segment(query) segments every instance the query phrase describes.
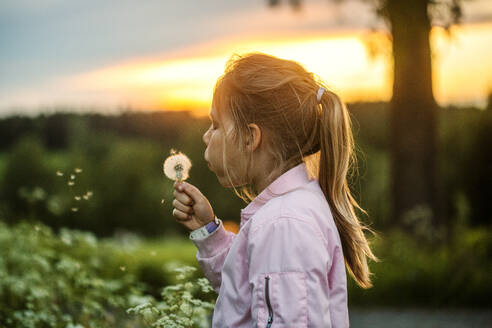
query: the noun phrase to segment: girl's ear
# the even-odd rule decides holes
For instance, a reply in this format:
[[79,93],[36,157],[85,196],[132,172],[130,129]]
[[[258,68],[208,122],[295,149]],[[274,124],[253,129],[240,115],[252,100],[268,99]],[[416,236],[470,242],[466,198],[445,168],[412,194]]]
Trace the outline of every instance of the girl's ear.
[[260,128],[257,124],[253,123],[249,123],[248,125],[250,131],[247,137],[247,146],[251,151],[255,151],[260,144],[261,142],[262,137],[262,133]]

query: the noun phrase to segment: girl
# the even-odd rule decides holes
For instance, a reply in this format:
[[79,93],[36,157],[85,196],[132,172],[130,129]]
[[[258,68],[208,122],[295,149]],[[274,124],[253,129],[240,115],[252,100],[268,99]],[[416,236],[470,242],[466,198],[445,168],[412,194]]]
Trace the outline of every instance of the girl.
[[[194,186],[188,183],[175,183],[173,217],[191,231],[190,238],[198,249],[196,259],[218,295],[212,321],[213,327],[349,327],[345,264],[352,277],[363,288],[371,287],[370,273],[366,258],[377,261],[364,234],[364,230],[373,231],[358,220],[353,207],[363,211],[351,195],[346,178],[353,156],[353,139],[348,111],[337,95],[324,88],[319,79],[295,62],[260,53],[252,53],[243,56],[233,55],[227,64],[225,72],[218,80],[214,89],[211,113],[212,125],[202,138],[207,146],[204,157],[222,185],[227,188],[234,187],[235,193],[249,204],[241,210],[241,220],[238,234],[225,230],[206,197]],[[240,185],[242,194],[236,191]]]

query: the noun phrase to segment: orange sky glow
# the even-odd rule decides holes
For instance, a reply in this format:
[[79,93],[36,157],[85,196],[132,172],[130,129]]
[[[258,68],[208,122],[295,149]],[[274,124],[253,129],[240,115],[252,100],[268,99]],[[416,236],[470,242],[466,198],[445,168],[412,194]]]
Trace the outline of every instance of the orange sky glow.
[[[234,53],[240,54],[257,51],[297,61],[310,71],[318,75],[347,102],[389,100],[391,96],[391,58],[389,54],[389,41],[382,35],[374,34],[368,39],[368,31],[348,31],[305,35],[300,33],[284,35],[253,36],[215,41],[187,48],[171,54],[136,59],[61,80],[68,91],[86,96],[91,93],[135,108],[177,110],[190,109],[198,116],[206,115],[209,110],[215,81],[223,73],[226,60]],[[492,88],[492,23],[453,27],[451,38],[440,28],[433,28],[431,38],[433,53],[434,93],[439,104],[467,102],[484,102],[487,94]],[[367,47],[368,41],[382,50],[377,57],[371,57]]]

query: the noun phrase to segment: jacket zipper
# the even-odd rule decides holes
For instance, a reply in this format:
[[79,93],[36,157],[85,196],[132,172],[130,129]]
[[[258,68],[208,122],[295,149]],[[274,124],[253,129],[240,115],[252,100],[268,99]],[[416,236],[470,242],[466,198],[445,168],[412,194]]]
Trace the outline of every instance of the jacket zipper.
[[273,320],[273,313],[270,302],[269,295],[269,282],[270,278],[271,277],[267,276],[265,278],[265,290],[266,300],[268,308],[269,314],[268,320],[266,328],[270,328],[272,324]]

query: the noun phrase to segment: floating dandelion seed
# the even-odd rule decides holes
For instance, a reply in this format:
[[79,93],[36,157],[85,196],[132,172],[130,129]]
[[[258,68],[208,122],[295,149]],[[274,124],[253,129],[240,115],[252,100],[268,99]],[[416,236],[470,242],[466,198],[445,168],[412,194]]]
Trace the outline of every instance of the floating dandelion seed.
[[73,186],[74,184],[74,182],[73,181],[69,181],[67,184],[70,186]]
[[79,168],[75,168],[74,171],[76,173],[81,173],[83,170]]
[[70,209],[74,212],[77,212],[78,210],[78,208],[74,208],[76,207]]
[[57,176],[63,176],[63,173],[61,171],[57,170],[56,173]]
[[188,173],[192,165],[188,157],[184,154],[180,152],[178,153],[173,149],[170,150],[171,155],[165,161],[163,165],[163,169],[164,173],[169,179],[177,181],[184,181],[189,177]]
[[74,196],[74,198],[76,201],[80,201],[81,197],[79,196]]
[[73,180],[75,179],[75,175],[73,174],[71,174],[70,179]]

